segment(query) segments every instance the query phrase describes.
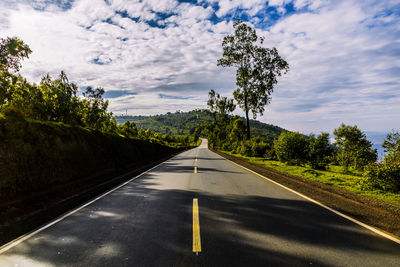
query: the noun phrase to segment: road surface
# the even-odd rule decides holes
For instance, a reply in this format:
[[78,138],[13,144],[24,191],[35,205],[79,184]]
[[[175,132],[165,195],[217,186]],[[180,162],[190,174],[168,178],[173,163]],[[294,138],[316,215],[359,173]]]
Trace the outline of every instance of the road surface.
[[329,211],[220,157],[209,150],[205,141],[200,147],[182,153],[68,216],[0,254],[0,266],[313,266],[400,266],[400,245]]

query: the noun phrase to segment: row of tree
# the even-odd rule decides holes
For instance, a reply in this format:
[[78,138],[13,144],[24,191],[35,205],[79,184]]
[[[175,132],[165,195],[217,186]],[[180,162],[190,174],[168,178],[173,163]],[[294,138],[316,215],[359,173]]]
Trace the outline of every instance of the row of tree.
[[78,95],[78,86],[68,80],[67,75],[62,71],[57,79],[53,79],[48,75],[44,76],[39,84],[30,83],[23,77],[19,73],[21,65],[21,60],[28,58],[30,53],[32,52],[28,45],[18,38],[14,37],[12,38],[0,39],[0,112],[17,115],[35,120],[59,122],[122,135],[131,138],[139,138],[161,143],[170,144],[176,146],[188,146],[193,140],[186,136],[173,136],[165,135],[147,130],[138,130],[135,123],[127,121],[124,125],[117,125],[116,121],[112,113],[108,111],[108,101],[103,98],[105,91],[102,87],[94,88],[87,86],[81,96]]
[[356,126],[342,125],[334,130],[335,140],[334,144],[330,144],[329,133],[322,133],[316,137],[314,134],[308,136],[295,132],[283,131],[278,138],[271,142],[260,137],[246,138],[246,126],[240,117],[229,115],[236,108],[232,100],[221,96],[213,90],[210,90],[208,103],[209,111],[214,118],[213,122],[206,123],[201,127],[205,132],[209,139],[209,143],[213,147],[222,149],[226,151],[231,151],[248,156],[262,157],[279,160],[286,163],[300,165],[309,164],[312,168],[324,170],[329,163],[335,163],[343,166],[345,173],[351,168],[361,170],[367,165],[377,160],[377,151],[372,148],[372,143],[367,139],[365,134]]
[[367,139],[365,134],[356,126],[342,125],[334,130],[335,141],[332,145],[329,140],[329,133],[321,133],[318,137],[313,134],[308,136],[295,132],[283,132],[274,143],[274,147],[277,158],[281,161],[301,165],[308,163],[312,168],[316,169],[325,170],[327,165],[331,163],[341,165],[346,173],[350,167],[357,170],[363,170],[365,166],[377,161],[377,150],[372,148],[372,143]]
[[29,118],[36,120],[62,122],[68,124],[81,126],[104,131],[115,131],[117,128],[111,112],[107,111],[109,102],[103,99],[104,89],[88,87],[84,90],[83,97],[78,96],[78,86],[68,80],[67,76],[62,70],[58,78],[52,79],[48,74],[42,78],[39,84],[30,83],[23,77],[18,72],[21,66],[21,60],[29,57],[31,50],[23,41],[14,37],[12,38],[0,39],[0,109],[4,110],[8,108],[17,108]]
[[372,148],[372,144],[357,126],[342,125],[334,130],[335,142],[331,144],[329,138],[329,133],[322,133],[316,137],[313,133],[309,136],[294,132],[283,131],[273,143],[259,137],[251,138],[250,133],[249,112],[252,112],[254,118],[259,114],[263,114],[265,106],[271,101],[270,96],[277,81],[277,77],[288,70],[288,63],[280,57],[277,50],[262,47],[263,39],[257,36],[256,31],[239,19],[234,23],[235,33],[227,36],[222,41],[223,55],[218,61],[218,65],[225,67],[232,66],[236,67],[236,82],[237,88],[233,94],[235,100],[246,116],[246,126],[239,117],[229,115],[234,111],[236,106],[231,98],[222,97],[212,89],[209,93],[209,98],[208,102],[209,112],[213,117],[213,122],[203,124],[201,128],[209,138],[209,143],[213,147],[246,155],[275,159],[291,164],[303,165],[308,164],[315,169],[325,170],[329,164],[341,165],[345,173],[351,168],[358,170],[365,170],[365,186],[396,192],[400,191],[400,136],[398,132],[394,132],[388,135],[383,145],[389,154],[384,159],[381,163],[377,163],[377,150]]
[[278,160],[284,163],[303,166],[307,165],[314,169],[321,170],[327,170],[329,165],[341,165],[344,173],[353,170],[363,171],[364,179],[362,183],[363,188],[376,189],[392,192],[400,192],[400,133],[394,131],[388,134],[382,145],[385,149],[386,154],[382,162],[377,162],[377,150],[372,148],[372,144],[358,127],[342,124],[333,131],[335,141],[331,144],[329,133],[322,133],[317,136],[313,134],[307,136],[297,132],[284,131],[273,142],[259,136],[254,136],[250,139],[246,139],[246,126],[241,117],[229,115],[234,109],[233,101],[212,91],[209,94],[209,113],[213,114],[214,121],[205,123],[196,129],[195,136],[202,134],[207,136],[211,147],[247,156]]
[[193,144],[198,142],[199,138],[198,136],[194,138],[190,137],[187,135],[173,135],[163,134],[159,132],[152,131],[149,129],[146,130],[142,129],[138,129],[135,122],[126,121],[124,124],[120,124],[116,127],[118,127],[118,133],[123,135],[129,138],[136,138],[154,141],[158,143],[166,144],[171,146],[185,146],[187,147]]

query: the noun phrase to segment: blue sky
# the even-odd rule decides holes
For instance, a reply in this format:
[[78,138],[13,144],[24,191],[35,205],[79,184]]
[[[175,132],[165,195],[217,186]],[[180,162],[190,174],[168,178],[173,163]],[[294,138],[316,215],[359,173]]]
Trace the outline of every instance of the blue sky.
[[[44,74],[57,75],[61,70],[65,70],[69,78],[80,86],[100,86],[105,88],[111,111],[117,114],[128,113],[134,115],[158,114],[180,110],[186,111],[206,107],[207,93],[211,88],[225,96],[231,96],[235,86],[235,69],[217,67],[216,62],[222,53],[221,44],[222,38],[233,31],[232,22],[240,18],[256,28],[259,35],[266,38],[264,46],[275,47],[290,65],[290,71],[280,78],[265,113],[259,120],[306,133],[325,131],[331,131],[342,123],[357,125],[364,131],[387,131],[400,128],[400,1],[312,0],[276,0],[270,1],[248,0],[203,0],[195,1],[155,0],[132,1],[112,0],[2,0],[0,4],[0,36],[18,36],[31,46],[33,52],[30,59],[24,61],[21,73],[31,81],[37,83]],[[243,114],[238,108],[236,114]]]

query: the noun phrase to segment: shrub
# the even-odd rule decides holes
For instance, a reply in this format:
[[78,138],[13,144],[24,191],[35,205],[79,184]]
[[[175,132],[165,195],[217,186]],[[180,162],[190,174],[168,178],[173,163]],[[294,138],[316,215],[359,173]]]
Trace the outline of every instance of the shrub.
[[26,116],[26,114],[18,108],[13,106],[9,106],[1,110],[4,116],[10,118],[8,119],[21,120],[25,120]]
[[272,160],[276,160],[277,158],[277,156],[275,152],[274,147],[270,145],[270,148],[265,151],[264,157],[267,159]]
[[265,154],[268,148],[269,149],[271,147],[268,143],[262,142],[253,142],[251,150],[252,150],[252,156],[257,157],[264,157]]
[[222,146],[222,150],[227,151],[232,151],[232,145],[228,143],[224,143]]
[[308,152],[309,148],[308,147],[308,142],[306,136],[302,134],[295,132],[282,132],[279,137],[279,138],[274,141],[274,146],[275,152],[279,161],[284,162],[291,164],[301,165],[307,162]]
[[363,186],[367,188],[373,188],[396,193],[400,192],[400,162],[391,162],[389,163],[385,162],[382,163],[377,163],[371,164],[367,166],[364,175],[365,180],[363,182]]
[[315,137],[312,133],[309,137],[309,154],[308,156],[309,162],[312,168],[315,169],[325,170],[328,163],[333,152],[333,149],[329,141],[329,133],[322,133],[317,137]]
[[252,156],[252,142],[250,140],[246,140],[246,141],[241,142],[240,151],[239,153],[242,155],[247,156]]

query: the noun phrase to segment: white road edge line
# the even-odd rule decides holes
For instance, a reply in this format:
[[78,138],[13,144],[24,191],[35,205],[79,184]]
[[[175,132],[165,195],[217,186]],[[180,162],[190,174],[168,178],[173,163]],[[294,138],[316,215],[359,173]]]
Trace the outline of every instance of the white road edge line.
[[98,200],[127,184],[135,180],[145,174],[149,172],[163,164],[173,159],[179,155],[184,152],[180,153],[165,161],[164,161],[157,165],[151,168],[144,172],[143,172],[127,181],[117,186],[97,197],[89,201],[75,209],[62,215],[49,223],[43,226],[36,230],[34,230],[15,239],[11,241],[0,247],[0,254],[4,253],[4,252],[26,240],[40,232],[59,222],[69,216]]
[[304,198],[309,201],[314,203],[334,213],[355,223],[369,230],[390,240],[398,244],[400,244],[400,239],[387,233],[383,231],[366,224],[351,217],[340,212],[321,203],[296,191],[281,184],[256,172],[247,168],[228,159],[216,153],[215,154],[224,159],[258,176],[283,188]]

